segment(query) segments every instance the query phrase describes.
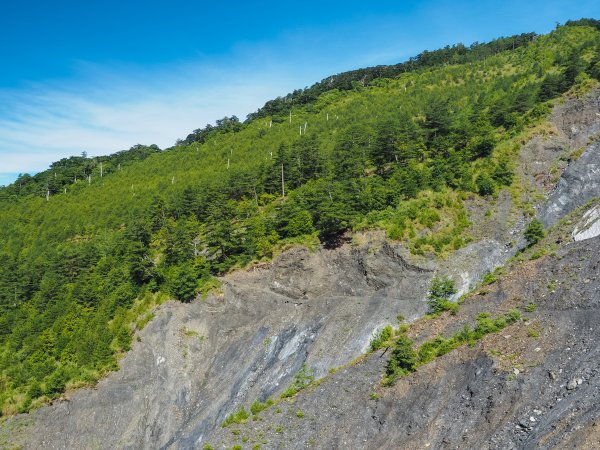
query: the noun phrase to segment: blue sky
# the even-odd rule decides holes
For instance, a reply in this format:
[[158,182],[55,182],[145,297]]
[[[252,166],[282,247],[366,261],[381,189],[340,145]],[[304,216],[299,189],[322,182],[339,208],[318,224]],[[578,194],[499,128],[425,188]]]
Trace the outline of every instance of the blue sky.
[[600,18],[600,4],[597,0],[493,1],[380,1],[226,2],[160,1],[69,0],[23,1],[3,4],[0,27],[0,185],[13,182],[18,173],[41,171],[57,159],[86,151],[90,156],[115,152],[142,143],[167,147],[191,131],[226,115],[237,114],[241,119],[271,98],[308,85],[334,73],[365,66],[399,62],[421,51],[459,42],[470,43],[527,31],[548,32],[559,22],[584,17]]

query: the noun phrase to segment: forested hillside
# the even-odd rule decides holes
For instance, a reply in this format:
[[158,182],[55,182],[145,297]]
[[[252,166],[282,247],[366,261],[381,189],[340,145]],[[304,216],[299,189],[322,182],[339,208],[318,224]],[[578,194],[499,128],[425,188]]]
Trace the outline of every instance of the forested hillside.
[[600,33],[595,20],[569,23],[542,37],[529,34],[468,47],[457,46],[423,54],[403,65],[354,71],[321,84],[269,103],[242,123],[235,116],[196,131],[167,151],[142,146],[105,158],[74,157],[54,164],[49,170],[0,190],[0,403],[2,415],[24,411],[62,393],[66,387],[90,384],[116,366],[118,355],[130,348],[133,331],[151,319],[150,307],[170,297],[189,302],[199,293],[218,286],[217,276],[257,260],[268,259],[280,249],[293,244],[336,246],[347,231],[375,228],[385,229],[391,239],[405,241],[413,253],[443,256],[468,242],[469,218],[462,202],[469,196],[492,196],[504,187],[510,187],[518,205],[520,188],[513,165],[520,139],[543,121],[557,97],[570,90],[574,94],[593,85],[600,76]]

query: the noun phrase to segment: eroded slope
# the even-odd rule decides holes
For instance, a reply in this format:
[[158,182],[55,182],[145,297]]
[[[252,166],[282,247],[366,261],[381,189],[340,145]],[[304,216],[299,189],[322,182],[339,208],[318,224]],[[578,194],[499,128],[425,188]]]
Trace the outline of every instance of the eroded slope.
[[[410,333],[417,342],[435,335],[450,335],[465,323],[472,323],[479,312],[501,313],[516,307],[521,309],[525,320],[486,337],[474,347],[464,346],[435,360],[390,388],[380,386],[386,360],[383,351],[376,352],[359,363],[338,372],[319,385],[299,393],[292,402],[282,402],[263,413],[260,420],[224,429],[212,439],[214,447],[229,446],[246,439],[250,444],[260,443],[263,448],[344,448],[368,449],[397,448],[597,448],[600,443],[600,431],[596,425],[600,412],[599,396],[600,336],[597,329],[600,322],[600,237],[570,244],[551,256],[528,262],[468,299],[457,317],[445,316],[418,324]],[[535,311],[527,312],[526,304],[536,304]]]
[[[543,332],[538,340],[527,337],[527,326],[504,330],[501,336],[490,336],[474,348],[462,348],[435,361],[386,391],[378,387],[386,356],[376,354],[332,376],[314,391],[301,394],[294,404],[283,404],[282,412],[266,411],[263,422],[246,424],[239,437],[219,427],[225,418],[240,406],[281,394],[304,363],[320,378],[330,369],[346,364],[365,351],[374,330],[402,315],[411,320],[424,315],[427,286],[435,271],[452,275],[462,293],[472,287],[482,275],[504,262],[518,250],[525,220],[505,193],[496,201],[498,211],[489,219],[475,220],[477,241],[442,261],[410,259],[400,245],[387,243],[381,236],[367,235],[363,244],[312,253],[299,248],[284,254],[274,263],[225,277],[223,294],[187,305],[171,302],[158,308],[155,319],[141,332],[133,350],[121,361],[121,371],[110,375],[95,388],[71,392],[65,399],[27,416],[15,417],[3,425],[4,430],[19,429],[19,423],[33,423],[10,437],[11,442],[33,448],[195,448],[206,442],[231,445],[245,436],[269,448],[299,448],[310,444],[318,448],[385,448],[435,446],[470,446],[488,441],[490,447],[523,447],[574,439],[586,444],[596,436],[588,425],[594,415],[595,336],[596,302],[597,238],[567,246],[555,257],[545,258],[515,272],[482,299],[468,300],[458,318],[443,317],[418,330],[417,339],[451,331],[472,318],[482,307],[501,310],[518,305],[520,297],[540,304],[529,323],[539,323]],[[544,179],[558,156],[570,153],[597,128],[598,92],[583,99],[573,99],[553,114],[557,136],[532,141],[523,148],[521,156],[532,164],[522,164],[522,175],[545,188]],[[591,144],[579,159],[570,163],[566,173],[578,172],[587,177],[599,157],[596,145]],[[544,211],[559,203],[566,205],[557,216],[582,205],[580,191],[570,190],[565,196],[552,193]],[[549,273],[565,288],[560,301],[550,302]],[[488,205],[471,205],[472,218],[483,217]],[[581,378],[583,383],[568,391],[562,384]],[[569,432],[552,434],[552,426],[562,427]],[[518,368],[512,361],[512,354],[519,355]],[[572,118],[561,123],[561,112]]]

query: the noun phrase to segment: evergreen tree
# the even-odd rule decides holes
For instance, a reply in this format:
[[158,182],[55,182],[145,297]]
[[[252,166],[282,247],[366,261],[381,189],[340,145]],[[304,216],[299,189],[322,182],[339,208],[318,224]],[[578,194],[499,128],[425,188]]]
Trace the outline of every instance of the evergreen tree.
[[376,123],[375,134],[375,139],[370,149],[370,158],[377,169],[379,173],[383,173],[386,166],[388,164],[396,161],[398,153],[397,144],[398,133],[396,120],[386,119]]
[[338,180],[353,180],[365,175],[366,163],[367,156],[369,153],[369,147],[371,139],[371,130],[367,127],[363,125],[353,125],[342,131],[336,142],[332,156],[332,168],[334,177]]
[[495,184],[493,180],[487,173],[483,173],[478,176],[476,180],[476,184],[477,188],[479,194],[483,196],[492,195],[495,191]]
[[545,235],[543,223],[538,219],[534,218],[528,225],[525,231],[524,236],[526,240],[528,246],[532,246],[539,242]]

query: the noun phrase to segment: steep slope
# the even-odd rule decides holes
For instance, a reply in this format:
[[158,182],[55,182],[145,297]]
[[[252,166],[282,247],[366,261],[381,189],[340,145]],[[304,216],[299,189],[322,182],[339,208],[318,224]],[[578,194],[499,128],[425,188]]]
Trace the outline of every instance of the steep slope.
[[[438,336],[449,337],[484,313],[496,316],[515,308],[521,309],[524,318],[494,334],[487,335],[474,346],[464,346],[436,359],[400,381],[393,387],[382,387],[381,382],[387,362],[387,350],[376,352],[299,393],[291,402],[282,402],[262,413],[259,420],[222,429],[211,438],[216,447],[247,443],[265,448],[495,448],[597,448],[600,444],[598,389],[599,355],[600,344],[597,329],[600,311],[600,247],[599,206],[597,201],[577,211],[590,197],[600,195],[595,183],[585,186],[589,191],[583,196],[578,184],[569,190],[569,180],[597,179],[596,169],[600,156],[597,142],[591,141],[579,159],[571,163],[541,209],[540,215],[544,220],[548,211],[556,211],[553,224],[568,212],[576,211],[575,216],[561,222],[540,245],[550,255],[539,258],[540,248],[528,250],[524,255],[532,258],[511,263],[511,269],[492,284],[478,289],[462,305],[459,313],[419,322],[409,330],[410,337],[418,344]],[[559,140],[572,138],[575,145],[593,134],[600,124],[597,92],[585,102],[573,101],[555,111],[555,120],[568,111],[563,120],[557,120],[564,128]],[[535,141],[522,150],[540,149],[540,141]],[[547,144],[553,149],[557,139],[548,139]]]
[[[380,387],[386,359],[380,350],[357,364],[331,375],[326,381],[297,395],[292,402],[283,402],[261,414],[261,420],[224,429],[211,438],[216,449],[247,440],[249,447],[258,443],[264,448],[352,448],[360,449],[475,448],[489,449],[528,448],[571,448],[592,449],[600,446],[600,430],[597,426],[600,410],[599,398],[600,345],[597,327],[600,318],[599,237],[567,244],[551,256],[522,264],[463,303],[461,311],[456,318],[443,317],[420,324],[411,336],[417,341],[433,334],[448,336],[483,312],[495,314],[517,307],[526,319],[486,337],[473,347],[465,346],[435,360],[390,388]],[[533,313],[525,306],[532,303],[537,306]]]
[[121,370],[102,381],[96,390],[82,390],[69,395],[69,401],[35,412],[35,426],[40,432],[32,432],[31,447],[52,446],[64,439],[70,448],[87,448],[98,442],[102,448],[161,448],[175,443],[177,447],[187,448],[217,428],[229,413],[241,405],[280,393],[303,364],[309,364],[320,377],[331,367],[346,363],[365,350],[373,330],[384,321],[401,313],[414,317],[424,312],[424,304],[412,300],[422,298],[427,288],[430,271],[407,263],[394,247],[384,244],[379,251],[371,254],[366,246],[338,251],[321,251],[311,255],[305,250],[296,250],[285,254],[270,267],[236,274],[224,280],[223,296],[189,304],[167,303],[156,311],[156,317],[139,335],[141,339],[121,363]]
[[[535,302],[538,310],[526,314],[530,322],[514,324],[499,335],[489,335],[473,348],[462,347],[426,365],[390,389],[379,386],[388,354],[378,352],[329,376],[328,371],[347,364],[367,349],[374,331],[395,320],[399,313],[411,321],[426,313],[426,292],[434,272],[451,274],[460,290],[466,292],[484,275],[516,253],[525,218],[511,204],[510,196],[501,195],[495,203],[496,212],[489,218],[478,219],[491,205],[474,198],[468,206],[473,222],[470,232],[483,238],[450,255],[447,260],[411,256],[402,245],[388,243],[379,233],[370,233],[336,250],[290,250],[271,264],[261,264],[222,278],[222,296],[210,295],[206,301],[187,304],[169,302],[156,309],[155,318],[138,335],[140,340],[121,362],[121,369],[100,382],[96,389],[71,392],[65,399],[30,415],[11,418],[2,429],[22,429],[10,438],[28,448],[52,447],[79,448],[193,448],[208,442],[216,446],[259,442],[266,448],[397,448],[400,443],[406,448],[472,446],[487,442],[491,448],[519,447],[568,439],[596,439],[593,435],[574,432],[595,414],[593,388],[595,334],[588,326],[595,319],[597,296],[597,239],[564,246],[554,255],[516,266],[514,270],[463,303],[460,314],[417,323],[410,332],[416,343],[440,334],[450,335],[484,311],[495,313]],[[536,182],[560,156],[569,154],[598,129],[598,90],[582,98],[574,98],[557,107],[552,115],[553,135],[532,139],[521,149],[520,157],[538,164],[522,164],[522,176]],[[305,363],[317,378],[326,377],[322,383],[260,413],[260,420],[221,429],[221,423],[241,406],[282,394]],[[572,172],[586,177],[599,159],[596,143],[591,143],[577,160],[572,160],[542,211],[556,203],[555,194]],[[570,212],[582,203],[578,191],[562,202]],[[588,413],[564,419],[574,401]],[[587,382],[567,391],[561,384],[581,378]],[[574,431],[550,437],[553,424]],[[564,230],[546,238],[551,243],[566,236]],[[572,358],[567,365],[560,350],[568,347]],[[528,329],[537,330],[538,338],[528,337]]]
[[[599,437],[593,425],[598,415],[597,400],[598,344],[595,329],[598,320],[597,293],[598,239],[564,248],[554,257],[539,260],[527,266],[527,277],[522,277],[523,269],[502,279],[483,299],[477,298],[465,303],[457,322],[484,309],[506,309],[519,304],[518,297],[537,304],[537,312],[527,314],[532,325],[516,325],[503,331],[502,335],[487,338],[475,348],[463,348],[437,360],[391,389],[381,389],[378,385],[385,360],[378,352],[357,365],[338,372],[313,390],[298,395],[292,404],[280,403],[280,414],[273,408],[263,413],[263,420],[242,426],[239,439],[228,429],[210,440],[216,445],[222,438],[233,443],[248,435],[250,442],[266,442],[263,448],[304,448],[308,444],[316,448],[396,448],[400,442],[404,448],[475,446],[487,441],[490,448],[534,448],[537,444],[566,446],[571,443],[578,448],[595,448]],[[161,353],[147,350],[145,366],[150,376],[144,381],[142,366],[127,375],[148,397],[142,401],[129,396],[123,386],[107,398],[104,382],[99,387],[100,396],[83,392],[35,416],[34,428],[29,430],[32,448],[46,445],[55,448],[64,443],[69,449],[96,444],[101,447],[151,447],[165,437],[178,408],[186,405],[186,396],[168,398],[167,409],[155,409],[160,392],[152,387],[141,388],[147,382],[162,376],[177,382],[180,392],[187,392],[185,375],[160,371]],[[137,426],[139,441],[128,441],[131,423],[124,430],[119,428],[133,412],[149,422]],[[430,325],[438,333],[457,324],[443,319]],[[194,443],[189,439],[174,440],[175,448],[189,448]],[[159,318],[153,331],[161,338],[160,327],[170,324]],[[528,337],[527,328],[540,328],[540,338]],[[166,353],[167,362],[182,350],[175,345],[172,353]],[[553,294],[546,286],[553,278],[558,287]],[[229,386],[230,371],[220,381],[221,387]],[[567,388],[572,379],[583,384]],[[86,398],[87,408],[81,408],[81,396]],[[104,434],[108,428],[119,434]],[[197,349],[192,341],[189,352]],[[105,383],[116,385],[110,377]],[[187,326],[197,325],[188,319]]]

